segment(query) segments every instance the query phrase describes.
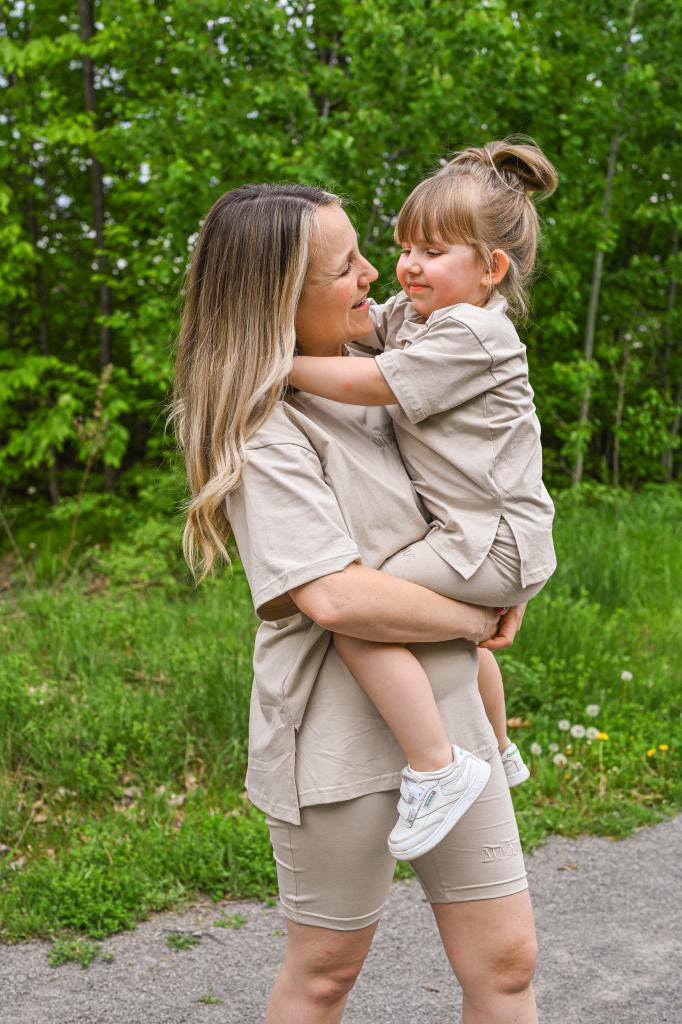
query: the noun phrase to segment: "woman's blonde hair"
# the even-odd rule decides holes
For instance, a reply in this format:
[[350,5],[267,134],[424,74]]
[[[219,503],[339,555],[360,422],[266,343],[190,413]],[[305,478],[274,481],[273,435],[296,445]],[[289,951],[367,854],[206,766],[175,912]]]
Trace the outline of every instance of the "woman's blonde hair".
[[531,143],[507,139],[491,142],[480,148],[471,147],[457,154],[437,172],[417,185],[403,205],[398,216],[395,232],[396,241],[405,242],[421,236],[431,245],[440,239],[448,244],[464,243],[474,246],[487,268],[492,269],[491,252],[501,248],[510,259],[508,274],[497,287],[507,298],[511,313],[523,318],[528,310],[528,287],[535,261],[539,231],[539,219],[530,194],[548,196],[556,189],[558,178],[555,169],[539,148]]
[[229,530],[224,500],[238,484],[246,457],[245,442],[268,417],[282,395],[295,350],[295,316],[310,257],[311,242],[317,223],[316,208],[340,200],[329,192],[307,185],[244,185],[221,196],[210,209],[201,227],[186,281],[184,306],[178,342],[172,412],[178,442],[183,452],[190,491],[183,541],[184,556],[196,579],[212,572],[217,559],[229,560],[226,546]]

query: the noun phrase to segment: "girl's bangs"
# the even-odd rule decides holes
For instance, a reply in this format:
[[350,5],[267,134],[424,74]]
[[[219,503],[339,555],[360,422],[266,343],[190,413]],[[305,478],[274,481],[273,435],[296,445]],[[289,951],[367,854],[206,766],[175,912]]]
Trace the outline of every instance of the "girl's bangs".
[[464,175],[438,175],[420,182],[408,197],[399,213],[394,234],[397,242],[413,241],[422,237],[429,246],[440,241],[450,245],[461,242],[474,245],[476,238],[475,230],[476,186],[472,179]]

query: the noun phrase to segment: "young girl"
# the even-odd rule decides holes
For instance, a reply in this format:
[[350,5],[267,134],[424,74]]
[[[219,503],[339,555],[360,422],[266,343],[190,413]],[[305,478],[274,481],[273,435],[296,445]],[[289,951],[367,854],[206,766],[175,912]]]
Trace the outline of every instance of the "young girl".
[[[396,272],[403,291],[382,305],[371,305],[374,334],[360,343],[381,352],[375,359],[295,357],[290,383],[298,389],[343,403],[389,406],[404,463],[433,522],[423,541],[398,552],[382,569],[464,602],[495,607],[522,604],[538,593],[556,566],[551,533],[553,505],[541,479],[540,435],[524,348],[506,311],[526,312],[526,288],[535,260],[539,222],[530,193],[550,194],[557,185],[556,171],[538,148],[504,141],[465,150],[414,189],[399,213],[394,237],[402,249]],[[409,762],[403,773],[398,821],[387,840],[392,855],[409,861],[426,853],[444,837],[485,788],[491,766],[448,742],[427,677],[415,657],[404,647],[336,635],[338,653],[391,729]],[[494,728],[510,786],[524,781],[529,774],[515,745],[508,742],[502,677],[490,652],[483,654],[479,683],[484,706]]]

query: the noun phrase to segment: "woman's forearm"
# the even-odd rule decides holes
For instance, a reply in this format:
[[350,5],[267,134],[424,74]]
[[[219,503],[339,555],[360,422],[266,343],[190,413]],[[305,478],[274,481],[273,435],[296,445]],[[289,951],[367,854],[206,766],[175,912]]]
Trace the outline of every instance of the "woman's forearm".
[[397,404],[395,397],[386,382],[374,359],[365,358],[296,356],[294,360],[293,367],[288,379],[290,385],[305,392],[346,404],[379,406]]
[[290,593],[295,605],[316,622],[333,632],[384,643],[428,643],[460,638],[480,642],[496,633],[497,616],[494,610],[466,604],[449,599],[418,585],[354,563],[342,571],[326,576],[294,589]]

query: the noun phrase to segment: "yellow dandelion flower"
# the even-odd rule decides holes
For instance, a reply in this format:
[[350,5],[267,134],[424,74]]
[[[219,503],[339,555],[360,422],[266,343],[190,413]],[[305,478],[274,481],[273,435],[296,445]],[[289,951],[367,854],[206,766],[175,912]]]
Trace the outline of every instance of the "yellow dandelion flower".
[[658,751],[666,752],[670,749],[668,744],[660,744],[658,748],[660,750]]
[[603,732],[598,732],[597,736],[595,738],[599,740],[606,741],[610,740],[609,739],[609,735],[607,733]]
[[650,749],[646,752],[646,757],[651,757],[655,755],[656,753],[656,749],[655,747]]

